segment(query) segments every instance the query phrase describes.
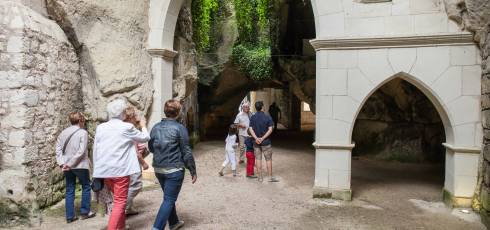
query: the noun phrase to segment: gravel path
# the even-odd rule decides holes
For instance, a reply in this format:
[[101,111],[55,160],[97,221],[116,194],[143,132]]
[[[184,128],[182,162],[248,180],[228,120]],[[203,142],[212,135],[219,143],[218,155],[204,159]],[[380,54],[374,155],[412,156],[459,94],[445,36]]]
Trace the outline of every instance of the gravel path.
[[[312,199],[312,190],[314,175],[314,151],[310,146],[308,141],[294,141],[274,142],[274,171],[280,183],[259,182],[245,177],[244,165],[240,166],[240,175],[234,178],[228,170],[224,177],[217,177],[217,171],[224,158],[223,147],[225,142],[217,141],[199,143],[194,151],[198,168],[198,182],[192,186],[188,173],[177,206],[179,217],[187,223],[183,229],[468,229],[485,229],[476,213],[464,214],[458,210],[447,209],[441,202],[441,190],[443,182],[438,175],[444,172],[434,166],[380,162],[363,159],[357,159],[352,161],[353,173],[352,184],[354,191],[354,200],[350,202],[331,200]],[[154,183],[138,196],[135,203],[137,209],[142,211],[139,215],[129,218],[127,222],[133,229],[150,229],[162,198],[162,193]],[[65,225],[63,216],[55,216],[51,214],[44,217],[43,223],[39,229],[103,229],[106,223],[104,218],[98,217]]]

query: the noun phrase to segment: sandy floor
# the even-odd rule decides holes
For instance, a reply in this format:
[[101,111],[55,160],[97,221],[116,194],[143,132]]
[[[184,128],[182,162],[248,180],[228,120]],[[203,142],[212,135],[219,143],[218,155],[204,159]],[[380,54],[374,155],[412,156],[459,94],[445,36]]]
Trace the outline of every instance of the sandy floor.
[[[310,147],[308,141],[274,141],[274,171],[280,183],[260,182],[246,178],[243,164],[239,176],[235,178],[229,172],[223,177],[216,176],[218,169],[224,158],[223,148],[224,144],[220,141],[199,143],[194,152],[198,166],[198,182],[192,186],[188,173],[178,203],[178,211],[180,218],[186,222],[184,229],[468,229],[486,229],[480,223],[479,216],[473,213],[464,214],[459,210],[448,209],[441,203],[441,192],[443,181],[439,175],[443,172],[437,167],[426,165],[401,164],[371,161],[364,159],[353,160],[352,164],[353,172],[352,185],[354,192],[354,198],[352,202],[312,199],[312,190],[314,175],[314,150]],[[141,211],[139,215],[129,218],[127,222],[133,229],[150,229],[162,198],[162,191],[158,188],[152,189],[153,185],[136,198],[136,207]],[[101,217],[65,225],[63,216],[55,216],[51,214],[44,217],[43,223],[39,229],[103,229],[106,220]]]

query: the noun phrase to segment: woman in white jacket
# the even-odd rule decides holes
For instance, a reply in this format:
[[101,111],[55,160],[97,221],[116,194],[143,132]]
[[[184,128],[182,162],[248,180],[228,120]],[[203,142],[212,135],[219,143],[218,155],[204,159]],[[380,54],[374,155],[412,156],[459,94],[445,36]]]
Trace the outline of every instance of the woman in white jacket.
[[94,168],[93,178],[104,178],[104,184],[112,191],[114,199],[113,206],[108,225],[108,230],[117,230],[125,228],[125,209],[127,201],[128,191],[130,179],[129,175],[134,174],[140,171],[140,167],[137,157],[135,143],[142,143],[147,142],[150,138],[146,126],[146,122],[143,118],[140,122],[142,127],[142,131],[137,130],[132,123],[123,122],[124,116],[124,111],[128,106],[126,101],[122,99],[117,99],[107,104],[107,110],[109,117],[108,121],[97,126],[96,131],[93,150]]

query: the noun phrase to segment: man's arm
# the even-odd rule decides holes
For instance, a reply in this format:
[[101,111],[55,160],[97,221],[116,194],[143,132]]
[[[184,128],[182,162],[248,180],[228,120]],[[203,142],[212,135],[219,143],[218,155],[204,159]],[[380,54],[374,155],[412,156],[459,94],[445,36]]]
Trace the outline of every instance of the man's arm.
[[62,149],[63,147],[61,141],[61,133],[60,136],[58,136],[56,144],[56,159],[57,163],[60,167],[63,166],[64,163]]
[[68,162],[65,164],[70,168],[72,168],[77,165],[81,161],[83,157],[86,152],[88,143],[88,136],[87,132],[83,131],[82,131],[79,138],[79,144],[78,149]]
[[269,125],[268,130],[264,136],[259,139],[263,140],[266,139],[270,136],[273,131],[273,126],[270,126]]
[[267,132],[260,138],[260,142],[264,141],[263,140],[268,138],[271,134],[273,130],[274,124],[274,123],[271,117],[269,116],[267,120],[267,124],[268,128]]
[[143,143],[149,141],[150,139],[150,135],[149,137],[148,131],[146,127],[142,127],[142,131],[140,131],[133,126],[130,129],[125,131],[124,134],[127,137],[139,143]]

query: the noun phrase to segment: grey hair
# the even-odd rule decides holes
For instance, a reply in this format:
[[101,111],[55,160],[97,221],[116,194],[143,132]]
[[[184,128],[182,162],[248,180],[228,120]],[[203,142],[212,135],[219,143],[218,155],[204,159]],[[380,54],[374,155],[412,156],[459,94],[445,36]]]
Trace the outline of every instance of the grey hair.
[[112,100],[109,104],[108,102],[107,108],[108,118],[110,119],[115,118],[122,119],[123,114],[124,110],[128,107],[126,100],[122,99],[117,99],[113,101]]

